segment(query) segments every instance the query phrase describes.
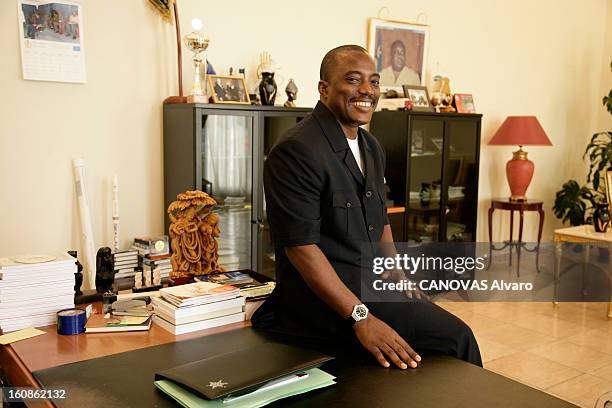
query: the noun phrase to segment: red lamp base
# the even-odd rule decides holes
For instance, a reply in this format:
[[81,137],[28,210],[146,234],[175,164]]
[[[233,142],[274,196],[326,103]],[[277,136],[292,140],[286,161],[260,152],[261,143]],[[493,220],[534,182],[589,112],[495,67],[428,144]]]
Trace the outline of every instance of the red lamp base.
[[534,171],[534,163],[527,158],[527,152],[523,151],[521,145],[518,151],[513,152],[513,157],[506,165],[506,174],[511,193],[510,201],[526,201],[527,199],[525,194],[533,177]]

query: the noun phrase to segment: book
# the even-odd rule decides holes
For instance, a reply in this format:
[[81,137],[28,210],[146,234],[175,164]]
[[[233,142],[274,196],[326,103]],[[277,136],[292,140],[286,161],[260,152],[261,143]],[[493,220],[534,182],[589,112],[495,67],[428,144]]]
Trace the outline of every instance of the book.
[[[60,255],[46,256],[24,256],[4,257],[0,258],[0,269],[4,272],[30,270],[42,270],[72,268],[72,267],[76,268],[76,259],[67,254],[58,254]],[[29,259],[35,260],[36,259],[50,259],[52,260],[41,262],[25,262]]]
[[151,323],[152,321],[150,317],[130,316],[118,316],[112,315],[92,314],[88,320],[85,327],[85,333],[92,333],[116,332],[133,331],[146,331],[150,329]]
[[153,316],[153,322],[165,330],[177,335],[184,334],[192,332],[230,324],[240,322],[245,320],[245,316],[244,312],[240,312],[231,315],[214,318],[185,324],[175,325],[167,321],[160,316],[156,315]]
[[247,274],[237,271],[235,272],[228,272],[212,274],[202,275],[197,276],[196,279],[203,282],[210,282],[222,284],[236,285],[241,284],[247,283],[251,283],[255,280]]
[[245,299],[241,297],[197,306],[177,307],[160,298],[153,298],[152,302],[155,314],[161,316],[167,321],[176,325],[214,318],[237,313],[242,312],[245,304]]
[[238,289],[230,285],[224,285],[208,282],[197,282],[189,284],[165,288],[160,290],[160,296],[170,303],[176,306],[185,305],[195,305],[208,303],[238,297],[240,294]]

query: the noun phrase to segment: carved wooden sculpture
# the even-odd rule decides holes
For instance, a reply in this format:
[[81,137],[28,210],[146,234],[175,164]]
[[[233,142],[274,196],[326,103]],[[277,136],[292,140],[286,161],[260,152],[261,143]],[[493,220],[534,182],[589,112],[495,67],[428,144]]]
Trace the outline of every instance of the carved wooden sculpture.
[[177,194],[177,200],[171,203],[167,210],[171,223],[169,229],[169,233],[171,241],[172,254],[171,258],[172,268],[171,278],[176,278],[191,274],[198,275],[214,273],[223,271],[218,262],[218,245],[215,239],[221,234],[218,226],[219,216],[211,211],[217,202],[207,194],[198,190]]

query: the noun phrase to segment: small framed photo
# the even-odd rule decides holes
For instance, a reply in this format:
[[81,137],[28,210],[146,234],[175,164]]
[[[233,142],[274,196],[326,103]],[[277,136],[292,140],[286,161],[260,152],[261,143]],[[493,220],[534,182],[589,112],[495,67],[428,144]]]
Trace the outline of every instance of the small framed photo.
[[241,76],[233,76],[209,75],[208,78],[209,86],[214,104],[215,103],[250,104],[249,96],[246,87],[245,79]]
[[455,94],[454,99],[455,105],[458,113],[475,113],[475,107],[472,94]]
[[403,85],[404,96],[412,101],[414,111],[421,111],[428,112],[435,111],[430,101],[429,95],[426,87],[422,86]]

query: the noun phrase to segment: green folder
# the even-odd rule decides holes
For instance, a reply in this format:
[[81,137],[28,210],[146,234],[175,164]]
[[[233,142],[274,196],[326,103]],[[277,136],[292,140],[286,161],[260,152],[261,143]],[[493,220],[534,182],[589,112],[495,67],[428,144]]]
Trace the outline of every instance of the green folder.
[[264,406],[278,400],[335,384],[335,377],[317,368],[306,370],[308,377],[298,381],[264,391],[245,396],[237,400],[224,403],[222,398],[214,400],[210,400],[202,398],[168,380],[163,380],[155,381],[155,385],[162,391],[174,399],[181,405],[188,408],[194,408],[198,407],[207,408],[217,407],[240,408],[254,408]]

